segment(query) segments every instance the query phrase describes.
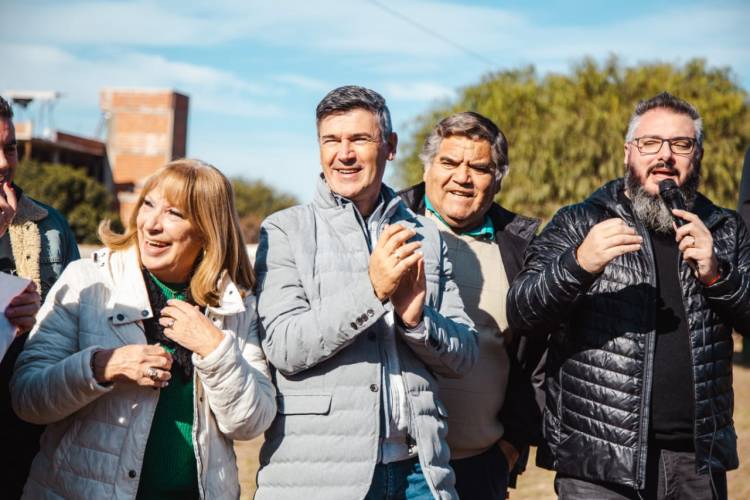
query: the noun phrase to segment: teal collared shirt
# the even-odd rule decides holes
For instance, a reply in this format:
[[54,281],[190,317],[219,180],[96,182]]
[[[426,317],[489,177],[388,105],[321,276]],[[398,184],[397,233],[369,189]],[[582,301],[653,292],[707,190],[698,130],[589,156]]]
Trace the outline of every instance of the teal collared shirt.
[[[495,235],[494,226],[489,215],[485,215],[484,220],[482,225],[472,230],[460,232],[460,234],[464,234],[478,238],[486,239],[490,241],[495,241]],[[425,194],[424,199],[426,209],[433,213],[440,220],[445,224],[450,227],[450,226],[442,217],[432,205]]]

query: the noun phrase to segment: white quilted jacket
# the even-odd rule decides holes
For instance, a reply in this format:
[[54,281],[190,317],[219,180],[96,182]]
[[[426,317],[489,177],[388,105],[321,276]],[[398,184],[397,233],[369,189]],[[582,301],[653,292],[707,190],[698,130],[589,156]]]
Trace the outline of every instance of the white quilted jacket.
[[[96,253],[92,258],[71,263],[49,293],[38,315],[38,322],[18,360],[11,384],[14,411],[24,420],[48,426],[41,440],[41,450],[34,461],[22,498],[37,499],[132,499],[136,497],[144,452],[159,394],[157,390],[125,382],[101,387],[94,378],[90,366],[91,355],[96,350],[146,342],[142,320],[153,316],[135,249],[112,252],[106,249]],[[193,439],[197,461],[201,499],[235,499],[239,497],[239,484],[232,440],[247,440],[263,432],[271,423],[276,412],[275,393],[258,339],[255,296],[249,295],[243,299],[234,284],[225,279],[221,306],[208,309],[207,315],[225,334],[225,340],[206,358],[193,355],[195,379]]]

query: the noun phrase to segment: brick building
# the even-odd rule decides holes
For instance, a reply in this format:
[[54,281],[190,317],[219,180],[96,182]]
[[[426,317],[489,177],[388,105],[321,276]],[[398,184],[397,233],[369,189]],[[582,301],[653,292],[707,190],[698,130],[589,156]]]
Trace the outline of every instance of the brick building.
[[[102,183],[112,193],[123,223],[128,219],[144,180],[160,167],[171,160],[186,156],[189,97],[171,90],[145,89],[103,89],[100,94],[100,104],[107,132],[105,141],[62,132],[55,129],[52,110],[61,93],[52,91],[3,91],[19,112],[15,122],[20,157],[43,162],[62,163],[84,168],[89,176]],[[33,101],[39,108],[39,117],[34,121],[27,109]]]
[[169,90],[133,89],[102,89],[100,96],[100,106],[106,117],[108,131],[106,141],[107,154],[111,168],[113,190],[119,207],[121,220],[126,221],[132,209],[143,181],[157,169],[173,159],[186,156],[187,132],[189,104],[188,96]]

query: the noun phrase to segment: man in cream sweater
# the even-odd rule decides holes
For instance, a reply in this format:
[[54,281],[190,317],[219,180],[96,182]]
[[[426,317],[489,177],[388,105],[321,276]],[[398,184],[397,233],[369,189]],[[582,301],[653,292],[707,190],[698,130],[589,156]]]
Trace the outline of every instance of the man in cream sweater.
[[526,339],[516,339],[509,330],[505,312],[506,297],[510,282],[522,267],[524,251],[540,222],[510,212],[493,202],[508,168],[508,148],[505,136],[491,120],[474,112],[463,112],[446,118],[437,124],[426,140],[420,157],[425,167],[424,182],[400,193],[410,208],[434,221],[446,240],[449,258],[454,266],[454,275],[467,313],[474,322],[479,333],[479,358],[473,370],[462,379],[440,379],[440,396],[448,410],[448,442],[451,453],[451,464],[456,474],[456,487],[461,498],[482,499],[504,499],[509,484],[515,476],[511,471],[522,469],[529,445],[537,443],[540,437],[540,411],[532,381],[544,352],[545,344],[530,345]]

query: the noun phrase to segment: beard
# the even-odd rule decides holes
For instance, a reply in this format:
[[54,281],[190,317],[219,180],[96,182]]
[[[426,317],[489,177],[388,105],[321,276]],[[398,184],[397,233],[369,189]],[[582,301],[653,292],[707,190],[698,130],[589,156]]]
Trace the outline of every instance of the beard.
[[[634,214],[647,228],[658,233],[667,234],[674,232],[673,221],[673,216],[670,210],[659,195],[650,195],[643,187],[644,179],[639,176],[632,164],[628,164],[625,179],[625,185],[631,201]],[[700,180],[701,161],[694,158],[691,163],[691,169],[683,184],[678,187],[684,198],[687,210],[691,210],[695,201]],[[651,167],[646,173],[647,177],[653,169],[669,167],[663,163],[659,163]]]

